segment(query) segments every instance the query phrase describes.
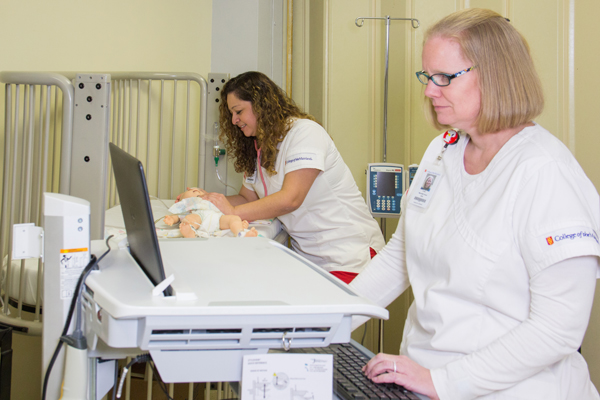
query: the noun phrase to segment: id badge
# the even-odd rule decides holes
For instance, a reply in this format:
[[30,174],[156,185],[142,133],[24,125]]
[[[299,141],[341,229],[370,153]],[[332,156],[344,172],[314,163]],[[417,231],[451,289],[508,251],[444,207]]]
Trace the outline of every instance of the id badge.
[[254,184],[256,183],[257,171],[256,169],[253,174],[253,175],[250,176],[244,175],[244,179],[245,183],[250,184]]
[[410,204],[423,210],[427,209],[441,182],[443,175],[438,169],[427,166],[425,167],[418,182],[415,178],[412,184],[416,186],[414,193],[408,204]]

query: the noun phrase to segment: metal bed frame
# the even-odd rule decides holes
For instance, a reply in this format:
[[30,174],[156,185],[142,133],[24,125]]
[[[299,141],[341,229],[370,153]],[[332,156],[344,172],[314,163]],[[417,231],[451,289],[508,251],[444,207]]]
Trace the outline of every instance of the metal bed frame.
[[[92,210],[92,240],[104,237],[104,210],[118,203],[116,188],[106,153],[109,140],[143,161],[151,196],[173,198],[185,185],[204,187],[206,153],[213,150],[206,147],[208,123],[216,116],[208,117],[208,87],[205,78],[195,73],[113,72],[94,74],[35,72],[0,72],[0,82],[5,84],[4,109],[4,134],[0,139],[4,149],[1,179],[0,255],[6,264],[0,314],[0,323],[12,327],[14,331],[32,335],[41,335],[43,317],[41,299],[43,268],[41,258],[37,263],[37,286],[29,288],[35,295],[35,304],[24,304],[27,287],[25,260],[21,260],[20,268],[12,268],[12,225],[22,223],[42,224],[41,199],[44,192],[70,194],[90,201]],[[100,124],[100,130],[80,123],[86,117],[85,102],[91,102],[90,97],[83,98],[77,93],[85,79],[105,79],[103,89],[109,101],[105,102],[106,124]],[[85,178],[85,167],[94,163],[82,164],[83,154],[98,155],[90,158],[100,161],[93,167],[95,179]],[[19,274],[18,290],[14,293],[11,282],[12,274]],[[146,375],[151,389],[152,373]],[[190,399],[193,394],[193,384],[189,383]],[[89,137],[91,129],[94,136],[89,140],[80,138]],[[204,395],[210,397],[209,388]],[[216,396],[221,397],[221,389]]]

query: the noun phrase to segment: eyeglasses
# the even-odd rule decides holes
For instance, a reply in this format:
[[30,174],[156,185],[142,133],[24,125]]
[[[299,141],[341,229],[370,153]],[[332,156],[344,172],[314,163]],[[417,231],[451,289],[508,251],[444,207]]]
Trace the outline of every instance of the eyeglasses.
[[454,74],[450,74],[442,73],[434,74],[430,76],[423,71],[415,72],[418,79],[423,85],[427,85],[430,79],[437,86],[444,87],[450,85],[452,79],[456,78],[467,73],[475,68],[477,66],[472,66],[472,67],[465,69]]

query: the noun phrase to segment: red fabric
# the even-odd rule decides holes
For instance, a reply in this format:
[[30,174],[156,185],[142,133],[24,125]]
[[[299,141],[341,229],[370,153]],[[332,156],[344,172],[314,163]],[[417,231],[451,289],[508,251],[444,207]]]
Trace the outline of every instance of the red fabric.
[[375,255],[377,255],[377,253],[371,246],[370,248],[370,253],[371,259],[374,258]]
[[330,273],[347,284],[348,284],[358,275],[357,273],[342,271],[331,271]]
[[[348,284],[358,275],[357,273],[342,271],[331,271],[330,273],[347,284]],[[370,248],[370,255],[372,259],[377,253],[373,248]]]

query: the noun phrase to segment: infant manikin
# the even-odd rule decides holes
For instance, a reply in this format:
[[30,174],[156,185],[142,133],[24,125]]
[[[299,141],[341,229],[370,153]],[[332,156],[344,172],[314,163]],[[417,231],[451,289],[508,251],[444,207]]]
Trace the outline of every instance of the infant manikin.
[[[235,237],[257,237],[258,233],[254,227],[244,234],[244,230],[248,228],[249,224],[246,220],[242,221],[240,217],[235,215],[225,215],[215,206],[210,202],[201,198],[208,193],[201,189],[193,188],[185,192],[178,196],[178,201],[168,211],[175,215],[164,216],[164,220],[167,225],[172,225],[181,221],[179,228],[182,235],[186,238],[192,238],[199,236],[197,232],[205,232],[210,234],[220,229],[230,229]],[[181,218],[176,214],[183,214],[188,213],[185,217]]]

